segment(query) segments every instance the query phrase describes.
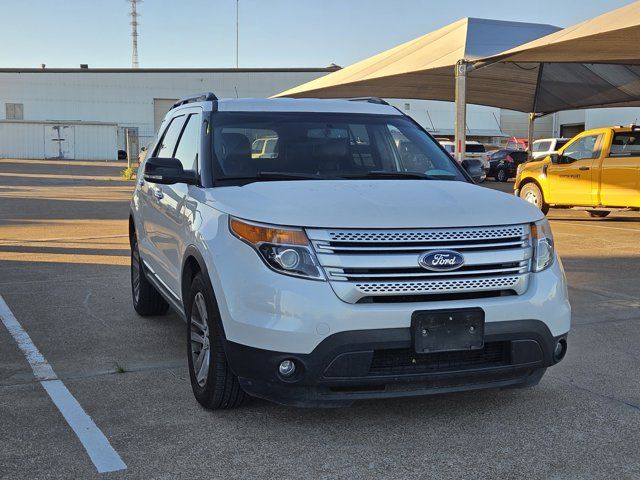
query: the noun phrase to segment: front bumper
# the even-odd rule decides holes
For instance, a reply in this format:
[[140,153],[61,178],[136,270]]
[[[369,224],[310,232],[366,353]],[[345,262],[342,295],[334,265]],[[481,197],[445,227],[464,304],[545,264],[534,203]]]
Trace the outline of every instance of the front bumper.
[[[487,323],[485,327],[485,349],[476,351],[418,354],[414,354],[410,328],[398,328],[341,332],[327,337],[309,354],[278,352],[254,348],[228,341],[224,344],[230,368],[239,378],[242,386],[250,395],[287,405],[318,407],[347,405],[355,400],[423,395],[480,389],[529,386],[537,384],[546,369],[561,360],[554,357],[554,348],[561,338],[566,342],[566,335],[554,337],[543,322],[536,320],[520,320],[514,321]],[[297,371],[291,379],[280,377],[277,366],[286,359],[295,361]]]

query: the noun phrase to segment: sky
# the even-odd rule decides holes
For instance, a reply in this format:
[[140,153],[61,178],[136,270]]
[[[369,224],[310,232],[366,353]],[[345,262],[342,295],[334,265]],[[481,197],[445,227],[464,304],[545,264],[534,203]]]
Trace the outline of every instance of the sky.
[[[345,66],[446,25],[463,17],[475,17],[550,24],[565,27],[633,2],[626,0],[418,0],[239,0],[239,67],[323,67],[333,63]],[[39,67],[43,62],[49,67],[78,67],[82,62],[96,68],[131,67],[131,48],[128,0],[0,0],[0,10],[3,20],[0,32],[0,67]],[[178,68],[183,67],[234,67],[236,63],[236,0],[144,0],[139,6],[139,51],[140,67]]]

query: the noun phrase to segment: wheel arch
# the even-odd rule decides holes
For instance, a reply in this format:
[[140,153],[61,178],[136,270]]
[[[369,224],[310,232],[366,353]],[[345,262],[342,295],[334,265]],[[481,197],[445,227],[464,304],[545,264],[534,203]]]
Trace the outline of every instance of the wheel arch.
[[517,187],[520,192],[524,186],[531,183],[535,184],[540,190],[543,196],[543,201],[545,193],[540,183],[535,178],[531,177],[527,177],[521,181]]
[[[207,286],[212,294],[215,304],[215,308],[219,311],[218,299],[214,288],[213,287],[207,266],[203,256],[194,245],[189,245],[186,249],[183,259],[181,275],[181,298],[185,314],[188,319],[190,306],[186,300],[189,298],[189,290],[194,279],[197,274],[201,273]],[[221,320],[219,326],[224,339],[226,339],[223,322]],[[220,315],[217,316],[222,320]]]
[[128,229],[128,234],[130,247],[132,248],[134,239],[136,233],[135,226],[134,218],[132,213],[129,214]]

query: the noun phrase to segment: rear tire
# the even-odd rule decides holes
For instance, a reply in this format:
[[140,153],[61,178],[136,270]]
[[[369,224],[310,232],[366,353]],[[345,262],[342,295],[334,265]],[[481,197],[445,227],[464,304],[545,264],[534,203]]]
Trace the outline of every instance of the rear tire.
[[131,249],[131,286],[133,305],[136,312],[141,316],[157,316],[167,313],[169,306],[162,296],[148,280],[146,276],[139,251],[137,239],[134,234]]
[[500,168],[497,172],[496,176],[496,180],[500,182],[507,182],[509,177],[505,169],[504,168]]
[[546,215],[549,210],[549,205],[544,202],[543,194],[539,187],[534,183],[527,183],[521,188],[519,197],[526,201],[533,204],[538,208]]
[[590,217],[595,218],[602,218],[606,217],[611,213],[610,211],[596,210],[588,210],[587,212]]
[[238,378],[229,368],[223,346],[223,337],[220,327],[221,323],[219,311],[213,294],[208,287],[201,273],[197,273],[192,283],[188,300],[185,304],[187,311],[187,352],[190,378],[193,392],[196,399],[203,407],[214,410],[219,409],[232,409],[240,406],[247,400],[247,395],[239,384]]

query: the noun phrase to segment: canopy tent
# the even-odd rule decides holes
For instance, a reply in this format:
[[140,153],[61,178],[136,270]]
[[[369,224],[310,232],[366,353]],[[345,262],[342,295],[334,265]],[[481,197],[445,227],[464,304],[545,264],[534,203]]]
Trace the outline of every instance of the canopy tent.
[[640,1],[626,6],[496,55],[483,59],[477,64],[478,72],[504,64],[516,65],[522,68],[538,68],[537,91],[530,112],[547,113],[566,109],[625,106],[640,106]]
[[533,122],[536,116],[572,108],[640,106],[640,3],[636,2],[564,30],[547,25],[527,24],[474,19],[465,19],[321,78],[282,93],[277,96],[351,97],[374,96],[390,98],[409,98],[456,101],[456,142],[458,159],[464,158],[466,111],[466,102],[521,111],[530,113],[529,136],[532,140]]
[[[464,18],[447,26],[330,74],[281,93],[276,96],[298,97],[341,98],[375,96],[386,98],[403,98],[453,101],[455,96],[454,81],[454,67],[461,58],[473,61],[488,57],[561,29],[551,25],[500,21],[472,18]],[[500,67],[483,72],[481,81],[470,82],[468,96],[469,103],[526,111],[531,103],[537,76],[536,72],[509,66],[503,66],[511,72],[507,77]]]

